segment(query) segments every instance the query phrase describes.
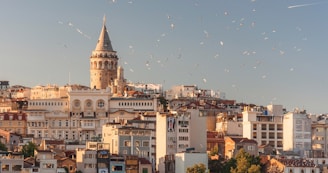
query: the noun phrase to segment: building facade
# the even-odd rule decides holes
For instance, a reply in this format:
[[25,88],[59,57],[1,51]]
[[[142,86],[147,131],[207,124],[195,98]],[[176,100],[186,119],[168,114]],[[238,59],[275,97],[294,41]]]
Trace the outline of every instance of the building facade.
[[156,170],[160,172],[164,172],[166,168],[166,156],[185,151],[189,149],[202,153],[206,153],[207,148],[206,141],[207,143],[206,122],[206,117],[201,115],[200,111],[197,109],[189,109],[180,112],[162,113],[157,113],[156,120]]
[[312,145],[312,151],[310,156],[316,158],[327,158],[328,156],[328,137],[327,139],[328,131],[328,123],[326,119],[319,121],[312,124],[311,127]]
[[242,112],[243,116],[243,138],[253,139],[258,142],[259,145],[264,145],[268,144],[277,149],[278,150],[283,150],[283,128],[284,124],[283,120],[283,110],[281,105],[269,105],[266,109],[257,107],[252,108],[250,107],[245,107],[244,111]]
[[286,151],[291,151],[297,154],[301,157],[310,157],[311,149],[311,137],[312,139],[311,132],[311,125],[312,121],[304,111],[294,110],[293,112],[289,112],[284,115],[283,134],[284,143],[283,150]]

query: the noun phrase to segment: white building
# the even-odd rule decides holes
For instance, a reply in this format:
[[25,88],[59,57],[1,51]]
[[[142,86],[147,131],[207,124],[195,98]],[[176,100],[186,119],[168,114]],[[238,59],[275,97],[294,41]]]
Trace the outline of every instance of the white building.
[[269,105],[266,109],[255,107],[254,108],[246,107],[243,112],[243,137],[245,138],[252,139],[256,140],[259,145],[269,144],[273,147],[277,149],[283,149],[283,110],[282,105]]
[[129,112],[156,112],[157,110],[158,105],[157,98],[153,97],[112,97],[110,100],[110,110],[111,112],[115,112],[121,110],[125,110]]
[[191,148],[196,151],[202,153],[206,153],[206,117],[201,117],[198,109],[189,109],[184,112],[174,112],[171,114],[162,114],[158,113],[156,119],[156,169],[160,172],[164,172],[165,168],[166,156],[185,151]]
[[175,156],[175,172],[177,173],[181,173],[186,172],[187,168],[192,167],[196,164],[204,164],[204,165],[208,170],[208,157],[207,153],[191,153],[185,152],[187,153],[176,153]]
[[283,150],[286,151],[291,151],[297,154],[301,157],[310,157],[311,143],[311,120],[308,116],[304,111],[295,110],[294,112],[289,112],[284,115],[283,132]]

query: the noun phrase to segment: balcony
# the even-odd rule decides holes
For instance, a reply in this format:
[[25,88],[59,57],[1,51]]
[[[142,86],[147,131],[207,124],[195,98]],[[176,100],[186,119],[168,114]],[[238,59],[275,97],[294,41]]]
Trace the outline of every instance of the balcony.
[[94,126],[83,126],[83,125],[77,129],[80,131],[85,130],[94,130],[97,128],[93,125]]

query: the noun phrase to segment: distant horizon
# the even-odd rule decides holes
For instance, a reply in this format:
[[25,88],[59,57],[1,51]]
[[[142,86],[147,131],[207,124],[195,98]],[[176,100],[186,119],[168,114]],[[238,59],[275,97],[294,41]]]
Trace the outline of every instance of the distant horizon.
[[290,0],[264,1],[251,0],[238,2],[226,0],[220,1],[171,1],[173,0],[151,2],[143,0],[111,1],[105,0],[99,1],[73,0],[71,1],[34,1],[30,2],[8,1],[1,2],[0,9],[0,20],[2,24],[0,35],[0,55],[1,59],[0,80],[8,80],[12,84],[31,86],[51,84],[63,85],[72,83],[89,86],[89,58],[96,45],[102,25],[104,14],[106,18],[106,24],[113,48],[117,52],[119,59],[119,65],[125,69],[124,76],[128,81],[161,84],[165,90],[176,85],[196,85],[200,88],[224,92],[227,99],[259,105],[267,105],[271,103],[283,105],[288,111],[298,107],[307,110],[308,113],[319,114],[327,113],[328,93],[328,81],[324,76],[328,71],[325,66],[328,62],[326,55],[328,23],[322,20],[326,14],[328,3],[319,0],[314,2]]

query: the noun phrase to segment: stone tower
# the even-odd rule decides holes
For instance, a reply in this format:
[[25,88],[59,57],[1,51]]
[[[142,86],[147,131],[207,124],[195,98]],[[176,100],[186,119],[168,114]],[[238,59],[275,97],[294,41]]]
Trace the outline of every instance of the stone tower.
[[113,50],[106,26],[105,24],[106,20],[105,16],[104,16],[102,29],[96,46],[95,50],[92,51],[92,54],[90,58],[90,87],[96,89],[105,89],[108,87],[113,87],[115,79],[117,78],[118,62],[118,58],[116,53],[117,52]]

